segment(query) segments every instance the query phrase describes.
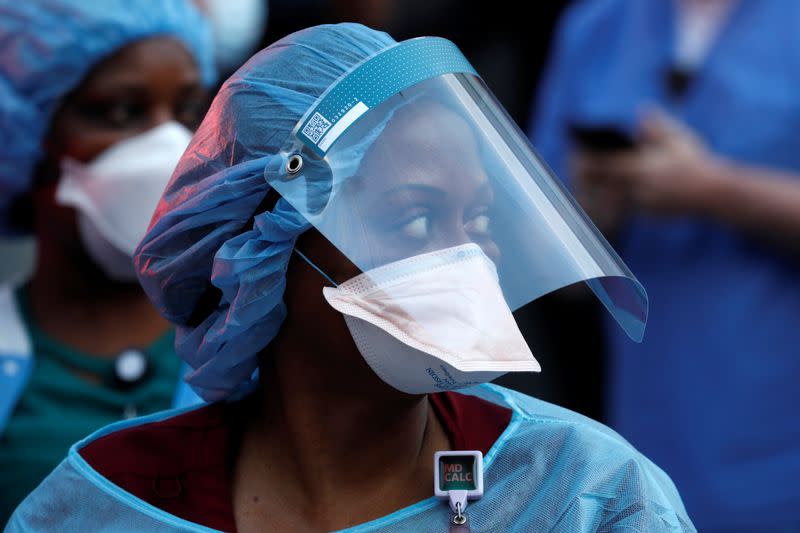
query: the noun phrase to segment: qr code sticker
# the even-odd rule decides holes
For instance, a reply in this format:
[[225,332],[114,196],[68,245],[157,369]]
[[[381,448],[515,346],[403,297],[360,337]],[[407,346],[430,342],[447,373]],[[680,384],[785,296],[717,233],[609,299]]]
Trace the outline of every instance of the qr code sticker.
[[320,139],[331,126],[331,122],[325,119],[320,113],[316,112],[315,113],[303,129],[302,133],[314,143],[317,144]]

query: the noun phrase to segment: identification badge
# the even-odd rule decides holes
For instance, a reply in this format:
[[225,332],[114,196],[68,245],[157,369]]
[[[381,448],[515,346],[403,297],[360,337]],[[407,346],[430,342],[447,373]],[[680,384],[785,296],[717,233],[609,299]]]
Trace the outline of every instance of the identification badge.
[[483,494],[483,457],[481,451],[441,451],[434,454],[434,493],[438,499],[447,500],[454,514],[452,522],[456,526],[466,526],[467,519],[465,513],[469,501],[479,499]]

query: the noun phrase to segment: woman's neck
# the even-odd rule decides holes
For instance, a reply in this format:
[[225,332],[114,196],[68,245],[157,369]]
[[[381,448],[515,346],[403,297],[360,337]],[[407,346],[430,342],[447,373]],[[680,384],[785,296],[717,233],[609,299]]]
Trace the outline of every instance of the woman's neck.
[[86,256],[76,257],[65,252],[63,248],[42,236],[40,239],[36,270],[29,284],[28,294],[30,309],[37,326],[50,336],[78,350],[101,357],[115,355],[126,348],[147,346],[168,330],[169,325],[152,306],[138,283],[118,283],[108,280]]
[[447,436],[425,396],[410,396],[391,389],[373,374],[350,341],[351,354],[342,359],[342,353],[309,353],[279,340],[267,356],[271,361],[262,368],[261,397],[244,434],[234,477],[234,507],[239,531],[257,530],[269,524],[269,530],[294,531],[339,529],[377,518],[431,496],[433,491],[433,455],[435,451],[451,448]]

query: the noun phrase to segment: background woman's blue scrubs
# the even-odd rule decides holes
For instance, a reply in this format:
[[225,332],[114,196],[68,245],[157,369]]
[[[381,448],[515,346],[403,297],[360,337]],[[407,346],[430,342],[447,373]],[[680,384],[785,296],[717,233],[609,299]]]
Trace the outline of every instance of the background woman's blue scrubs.
[[[701,531],[769,531],[800,530],[800,415],[796,414],[797,378],[800,373],[800,262],[728,228],[703,219],[634,216],[620,234],[617,250],[648,290],[651,299],[650,320],[643,344],[630,343],[612,323],[607,329],[612,363],[608,389],[610,424],[670,474],[680,490],[691,516]],[[674,48],[675,9],[669,1],[594,0],[577,4],[564,18],[531,130],[534,145],[560,176],[567,177],[566,160],[570,148],[566,126],[570,122],[610,122],[632,129],[640,103],[656,103],[695,130],[714,152],[743,163],[800,172],[800,31],[800,3],[790,0],[736,2],[701,68],[681,98],[670,97],[667,80]]]

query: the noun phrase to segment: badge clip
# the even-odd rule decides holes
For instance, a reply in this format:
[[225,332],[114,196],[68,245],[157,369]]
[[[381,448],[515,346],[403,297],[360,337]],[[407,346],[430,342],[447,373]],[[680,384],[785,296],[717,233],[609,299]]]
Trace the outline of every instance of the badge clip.
[[481,451],[441,451],[434,454],[434,492],[436,497],[441,500],[447,500],[453,513],[453,525],[462,525],[466,523],[465,511],[469,501],[476,500],[483,496],[483,457]]

